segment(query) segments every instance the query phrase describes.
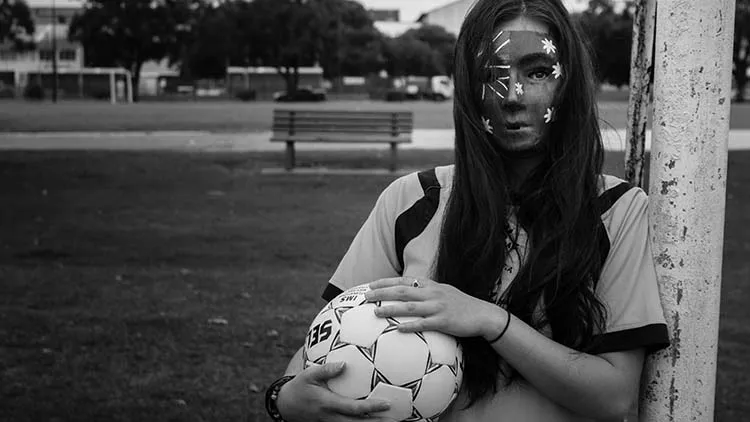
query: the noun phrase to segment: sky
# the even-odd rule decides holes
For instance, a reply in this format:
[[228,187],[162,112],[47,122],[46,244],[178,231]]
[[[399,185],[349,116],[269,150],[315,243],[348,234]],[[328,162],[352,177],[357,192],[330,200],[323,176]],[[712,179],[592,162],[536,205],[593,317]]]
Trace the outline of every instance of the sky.
[[415,21],[422,13],[443,5],[453,2],[453,0],[356,0],[361,3],[368,9],[399,9],[401,12],[401,21]]

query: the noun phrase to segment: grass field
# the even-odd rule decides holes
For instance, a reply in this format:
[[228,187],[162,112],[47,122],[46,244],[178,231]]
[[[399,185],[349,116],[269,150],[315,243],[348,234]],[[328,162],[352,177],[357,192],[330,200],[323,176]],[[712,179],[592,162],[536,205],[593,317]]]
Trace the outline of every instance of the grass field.
[[[452,129],[452,103],[417,102],[389,103],[378,101],[330,101],[323,103],[278,104],[270,102],[209,101],[193,102],[150,102],[112,105],[102,102],[68,102],[58,104],[0,100],[0,132],[93,131],[123,131],[194,130],[218,132],[252,132],[270,130],[273,109],[278,108],[379,111],[409,110],[414,113],[414,127],[421,129]],[[605,126],[624,127],[627,113],[627,104],[620,102],[607,102],[601,104],[601,116]]]
[[[0,137],[5,132],[91,131],[181,131],[186,130],[220,132],[254,132],[270,130],[273,108],[320,108],[334,110],[411,110],[414,114],[415,129],[453,129],[452,102],[437,103],[425,102],[389,103],[373,101],[333,101],[317,104],[278,104],[270,102],[211,101],[197,102],[151,102],[111,105],[104,102],[67,102],[58,104],[0,100]],[[627,103],[620,101],[601,101],[599,105],[602,129],[625,128],[627,120]],[[750,129],[750,104],[732,105],[731,124],[733,129]]]
[[[280,166],[284,157],[275,153],[234,154],[5,152],[0,159],[0,356],[0,421],[266,421],[262,403],[264,388],[280,374],[301,341],[309,321],[322,305],[320,291],[389,177],[260,176],[261,167]],[[750,178],[750,152],[731,152],[730,159],[716,413],[718,421],[747,421],[750,414],[750,327],[750,262],[750,199],[746,194]],[[306,153],[307,164],[354,167],[380,166],[378,155],[363,151],[342,153]],[[451,162],[448,151],[403,151],[402,160],[406,167],[421,168]],[[610,155],[609,171],[619,175],[621,155]]]

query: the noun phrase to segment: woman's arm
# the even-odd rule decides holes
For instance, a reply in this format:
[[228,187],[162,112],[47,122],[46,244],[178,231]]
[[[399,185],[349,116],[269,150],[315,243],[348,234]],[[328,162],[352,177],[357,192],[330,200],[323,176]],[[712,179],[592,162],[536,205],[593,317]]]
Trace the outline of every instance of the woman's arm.
[[337,376],[346,370],[344,364],[332,363],[304,368],[302,357],[302,348],[300,348],[290,361],[284,375],[295,375],[293,379],[282,386],[278,393],[276,404],[278,411],[285,420],[290,422],[301,421],[324,421],[345,422],[360,421],[379,422],[383,419],[370,415],[390,409],[389,403],[377,399],[355,400],[333,393],[327,387],[326,381]]
[[501,308],[495,306],[495,310],[485,324],[484,338],[490,340],[495,338],[506,324],[508,318],[512,318],[507,330],[499,340],[492,344],[495,351],[499,354],[533,386],[557,403],[579,414],[599,419],[618,418],[627,415],[637,397],[638,389],[645,353],[643,348],[633,350],[592,355],[579,352],[562,345],[543,335],[519,319],[512,316]]
[[636,397],[644,356],[643,349],[597,355],[590,355],[573,350],[550,339],[496,305],[470,296],[452,286],[423,279],[416,281],[411,277],[380,280],[370,284],[372,290],[366,294],[369,301],[397,301],[388,305],[378,307],[375,312],[378,317],[419,316],[424,317],[400,325],[399,330],[404,332],[425,331],[439,331],[458,337],[481,337],[494,340],[511,317],[510,325],[501,338],[493,343],[494,349],[529,382],[542,393],[558,404],[574,412],[590,418],[601,419],[618,418],[627,414]]

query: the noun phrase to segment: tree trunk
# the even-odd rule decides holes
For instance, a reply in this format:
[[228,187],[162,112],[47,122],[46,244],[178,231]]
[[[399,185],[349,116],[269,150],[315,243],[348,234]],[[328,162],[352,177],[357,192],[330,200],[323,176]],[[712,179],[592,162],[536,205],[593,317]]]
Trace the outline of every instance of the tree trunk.
[[133,92],[132,94],[133,98],[133,102],[139,102],[139,89],[140,75],[143,64],[142,62],[135,62],[130,68],[132,80],[132,86]]
[[286,85],[286,91],[288,94],[292,94],[296,92],[298,87],[299,75],[299,71],[298,67],[294,66],[285,66],[277,68],[280,75],[284,80]]

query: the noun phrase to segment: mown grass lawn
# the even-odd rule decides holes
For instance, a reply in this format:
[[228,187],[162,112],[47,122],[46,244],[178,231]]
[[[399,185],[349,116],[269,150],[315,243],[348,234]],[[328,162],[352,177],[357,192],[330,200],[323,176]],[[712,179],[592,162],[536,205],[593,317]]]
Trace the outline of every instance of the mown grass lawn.
[[[0,100],[0,138],[3,132],[40,132],[81,131],[85,132],[156,131],[260,132],[270,130],[274,108],[341,110],[383,111],[403,110],[413,112],[415,129],[453,129],[452,102],[429,102],[423,101],[398,103],[379,101],[346,101],[334,100],[323,103],[277,103],[266,101],[250,102],[226,101],[145,102],[134,104],[121,104],[113,105],[99,101],[71,101],[54,104],[50,102],[39,103],[20,100]],[[627,102],[608,101],[600,103],[600,108],[603,128],[624,128],[627,120]]]
[[[281,153],[250,153],[244,154],[3,152],[0,163],[0,421],[265,421],[262,390],[281,373],[300,342],[311,318],[323,304],[318,295],[382,188],[392,179],[387,176],[261,176],[260,168],[283,165]],[[730,159],[716,413],[718,421],[744,421],[750,413],[750,327],[750,261],[750,198],[746,194],[750,176],[750,152],[731,152]],[[341,153],[306,152],[302,165],[361,167],[382,166],[383,152],[360,151]],[[450,151],[404,151],[400,159],[406,168],[423,168],[451,162]],[[619,175],[621,154],[611,155],[608,169]]]

